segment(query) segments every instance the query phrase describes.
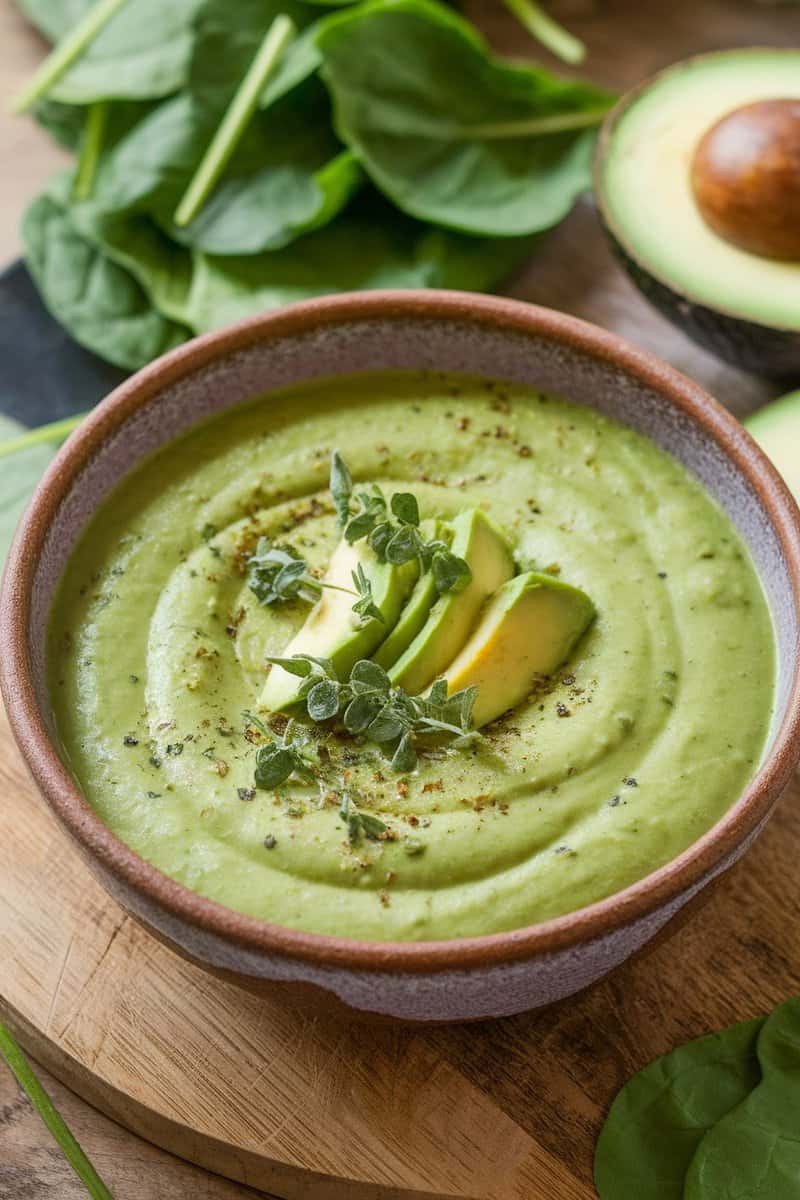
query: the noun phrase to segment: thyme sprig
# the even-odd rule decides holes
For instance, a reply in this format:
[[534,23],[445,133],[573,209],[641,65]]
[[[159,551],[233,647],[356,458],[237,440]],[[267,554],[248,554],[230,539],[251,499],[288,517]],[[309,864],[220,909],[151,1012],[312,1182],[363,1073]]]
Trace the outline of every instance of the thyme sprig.
[[432,569],[437,592],[461,591],[471,581],[472,573],[467,561],[452,553],[446,542],[440,538],[425,539],[420,530],[420,514],[417,498],[410,492],[394,492],[388,502],[381,488],[373,483],[366,489],[354,493],[352,475],[337,449],[331,455],[330,488],[339,523],[347,540],[351,545],[365,537],[380,560],[399,566],[418,558],[421,573]]
[[460,747],[479,736],[473,726],[473,712],[477,689],[473,686],[448,696],[446,681],[437,679],[426,696],[411,696],[401,687],[393,687],[387,673],[377,664],[369,660],[361,660],[354,665],[347,682],[340,681],[331,662],[326,659],[300,654],[286,658],[271,657],[267,660],[303,680],[297,693],[311,720],[318,724],[341,716],[343,727],[353,735],[362,736],[384,748],[394,770],[406,773],[417,766],[419,739],[431,735],[446,736],[452,746]]
[[258,540],[255,552],[249,557],[247,580],[249,588],[263,606],[300,598],[309,603],[315,603],[326,589],[334,590],[358,597],[351,608],[364,622],[373,618],[385,624],[385,618],[374,600],[371,581],[360,562],[352,573],[353,590],[317,578],[310,572],[307,562],[288,544],[278,545],[265,535]]

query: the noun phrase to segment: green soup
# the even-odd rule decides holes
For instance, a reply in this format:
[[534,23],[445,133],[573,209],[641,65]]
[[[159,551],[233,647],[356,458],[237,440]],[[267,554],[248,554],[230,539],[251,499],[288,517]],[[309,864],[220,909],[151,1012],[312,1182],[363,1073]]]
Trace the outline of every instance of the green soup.
[[[268,395],[202,425],[146,461],[102,506],[69,561],[52,613],[49,635],[50,690],[64,756],[98,815],[136,852],[187,887],[242,912],[308,931],[367,939],[433,939],[493,933],[567,913],[620,890],[679,854],[720,818],[754,773],[767,735],[774,693],[774,641],[768,609],[750,558],[729,520],[682,466],[637,433],[586,409],[521,388],[429,374],[347,378]],[[259,534],[288,539],[314,567],[324,566],[340,536],[327,487],[330,452],[336,446],[345,455],[356,479],[416,493],[424,516],[452,517],[467,506],[480,506],[505,530],[520,563],[555,573],[590,594],[599,616],[556,677],[486,730],[482,741],[466,750],[437,750],[408,775],[397,776],[376,748],[329,736],[325,751],[367,810],[387,824],[390,839],[351,844],[339,814],[339,796],[310,784],[287,783],[274,793],[253,789],[255,746],[244,735],[243,710],[255,709],[266,677],[265,656],[279,654],[310,611],[302,600],[262,608],[247,585],[243,563]]]

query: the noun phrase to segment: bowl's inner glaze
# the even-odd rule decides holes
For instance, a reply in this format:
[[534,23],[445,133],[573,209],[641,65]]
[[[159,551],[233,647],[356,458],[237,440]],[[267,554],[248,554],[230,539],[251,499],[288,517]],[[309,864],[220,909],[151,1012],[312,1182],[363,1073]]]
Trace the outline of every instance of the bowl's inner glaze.
[[[787,706],[798,637],[798,624],[790,578],[776,531],[758,493],[712,435],[657,390],[612,361],[546,336],[501,329],[464,320],[434,320],[414,316],[394,319],[356,319],[250,345],[222,357],[167,386],[119,427],[74,481],[49,530],[35,576],[29,628],[29,645],[40,710],[49,714],[44,655],[46,622],[57,580],[81,530],[98,505],[143,457],[205,418],[270,389],[336,375],[366,371],[427,368],[449,372],[500,378],[558,394],[607,414],[639,430],[680,460],[722,505],[747,544],[763,582],[776,629],[779,671],[774,715],[766,752],[771,747]],[[742,449],[749,450],[742,434]]]

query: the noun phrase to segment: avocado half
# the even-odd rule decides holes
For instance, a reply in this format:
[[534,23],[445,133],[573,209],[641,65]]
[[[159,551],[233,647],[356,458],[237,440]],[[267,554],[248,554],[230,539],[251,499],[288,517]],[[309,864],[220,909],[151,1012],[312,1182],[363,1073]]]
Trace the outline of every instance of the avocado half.
[[669,67],[627,95],[608,114],[598,139],[594,176],[595,195],[605,229],[620,260],[647,299],[693,339],[722,358],[746,370],[776,377],[800,372],[800,262],[781,262],[743,251],[714,233],[702,218],[693,196],[689,171],[695,149],[706,132],[724,116],[743,105],[766,99],[800,99],[800,49],[734,49],[698,56]]
[[795,391],[766,405],[745,420],[745,426],[776,467],[796,499],[800,501],[800,391]]

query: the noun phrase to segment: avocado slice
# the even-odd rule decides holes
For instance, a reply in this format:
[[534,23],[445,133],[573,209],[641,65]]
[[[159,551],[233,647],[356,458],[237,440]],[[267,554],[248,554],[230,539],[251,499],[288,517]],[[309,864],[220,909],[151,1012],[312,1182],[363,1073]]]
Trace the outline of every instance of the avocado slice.
[[[304,623],[283,651],[281,657],[303,654],[330,659],[339,679],[346,679],[356,661],[369,657],[393,628],[419,573],[418,562],[414,560],[399,566],[380,561],[364,539],[351,545],[343,538],[332,554],[323,582],[349,589],[353,587],[352,574],[360,563],[371,583],[374,601],[384,616],[384,623],[372,617],[363,624],[352,610],[356,597],[348,592],[325,589]],[[283,711],[297,702],[297,694],[302,681],[277,665],[272,665],[258,705],[271,712]]]
[[541,573],[529,572],[507,582],[490,599],[474,631],[444,675],[450,693],[476,684],[478,688],[473,715],[475,727],[481,727],[524,700],[538,677],[550,675],[566,660],[595,616],[594,604],[584,592]]
[[771,460],[784,479],[796,499],[800,499],[800,390],[786,395],[762,408],[745,420],[745,426]]
[[511,551],[502,534],[481,509],[474,508],[461,513],[450,523],[453,533],[452,552],[467,561],[472,571],[472,579],[462,591],[445,593],[433,605],[425,623],[405,651],[388,671],[391,682],[412,694],[419,693],[439,676],[459,651],[468,637],[484,603],[503,583],[514,575],[514,565]]
[[626,96],[607,117],[598,142],[595,170],[595,193],[602,220],[615,248],[634,281],[652,303],[700,344],[744,369],[777,376],[800,370],[800,262],[769,258],[746,251],[719,236],[704,220],[692,187],[692,169],[698,144],[721,119],[743,105],[759,101],[800,99],[800,49],[796,48],[734,49],[702,55],[671,66]]
[[[438,596],[432,571],[428,570],[419,576],[394,628],[373,656],[375,662],[387,670],[399,659],[423,627]],[[451,544],[452,530],[443,521],[429,520],[421,522],[420,531],[425,540],[439,539]]]

